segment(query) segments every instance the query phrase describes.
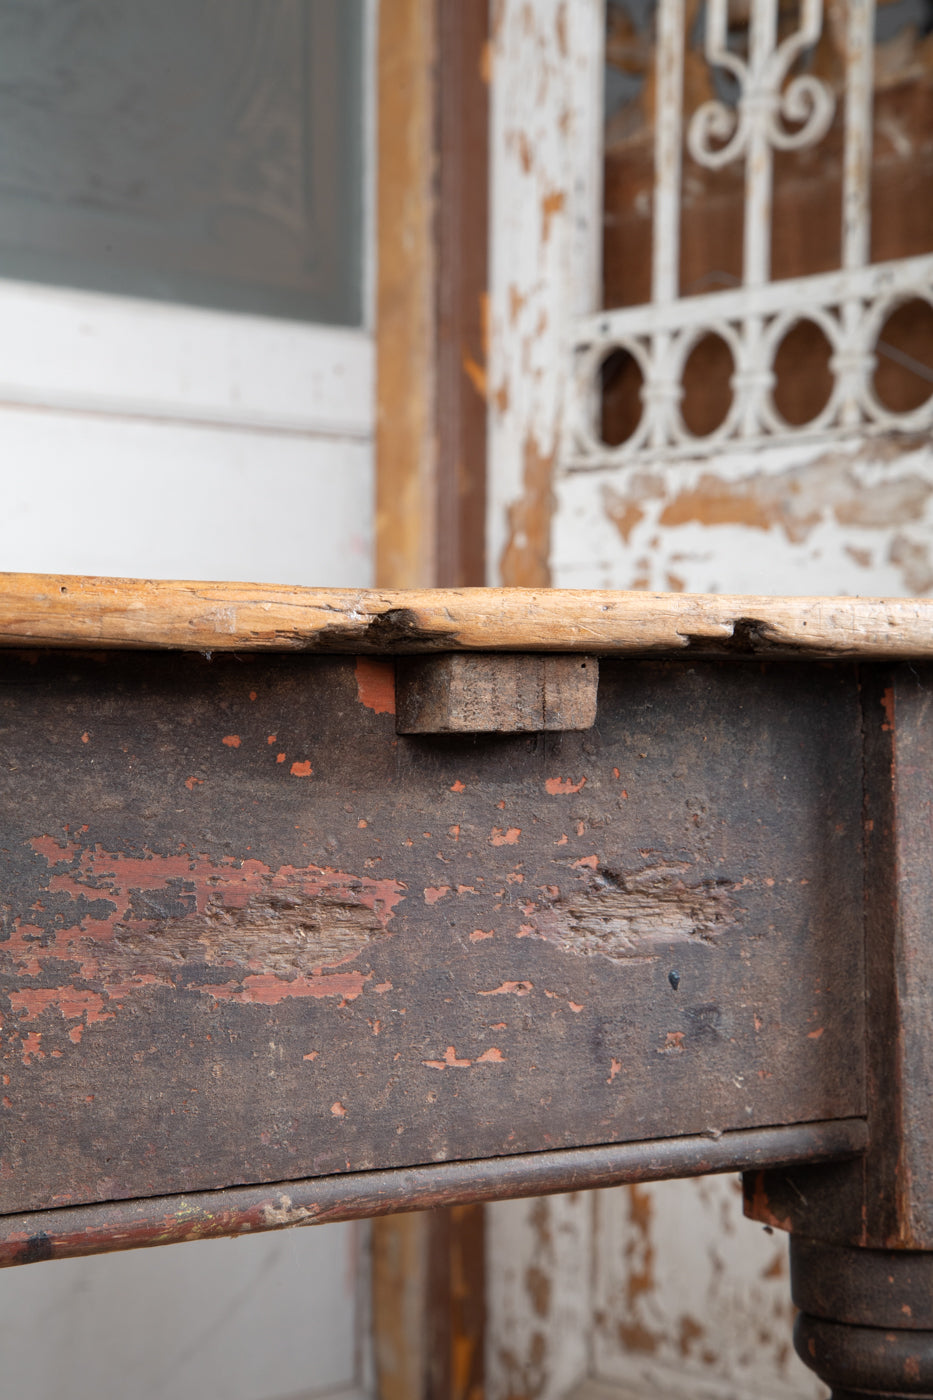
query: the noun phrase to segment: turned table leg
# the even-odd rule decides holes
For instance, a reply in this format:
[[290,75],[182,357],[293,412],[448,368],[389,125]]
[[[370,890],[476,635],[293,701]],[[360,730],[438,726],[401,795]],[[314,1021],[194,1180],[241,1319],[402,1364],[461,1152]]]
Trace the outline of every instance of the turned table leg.
[[853,1400],[857,1396],[933,1396],[933,1252],[855,1248],[827,1244],[797,1236],[790,1241],[792,1299],[800,1310],[795,1327],[795,1346],[803,1361],[832,1389],[834,1400]]

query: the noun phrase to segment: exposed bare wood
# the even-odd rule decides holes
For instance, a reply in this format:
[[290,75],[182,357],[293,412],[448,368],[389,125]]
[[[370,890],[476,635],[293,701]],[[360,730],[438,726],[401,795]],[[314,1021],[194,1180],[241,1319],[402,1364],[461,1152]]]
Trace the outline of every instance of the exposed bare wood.
[[581,652],[602,655],[795,655],[868,658],[933,656],[933,599],[797,598],[577,590],[476,589],[371,590],[309,589],[286,586],[0,574],[0,645],[174,649],[204,652],[262,650],[393,654],[464,650]]
[[373,1336],[379,1400],[415,1400],[424,1393],[427,1335],[425,1300],[427,1288],[428,1249],[427,1214],[414,1212],[374,1220],[372,1234],[372,1286]]
[[397,729],[399,733],[507,733],[588,730],[595,724],[598,681],[598,660],[584,655],[514,655],[451,653],[439,656],[399,660],[397,680]]

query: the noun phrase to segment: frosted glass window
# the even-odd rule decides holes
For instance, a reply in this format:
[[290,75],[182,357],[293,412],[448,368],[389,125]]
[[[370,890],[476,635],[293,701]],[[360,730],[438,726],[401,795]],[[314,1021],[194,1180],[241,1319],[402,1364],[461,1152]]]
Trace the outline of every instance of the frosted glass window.
[[361,322],[362,102],[362,0],[0,0],[0,276],[345,325]]

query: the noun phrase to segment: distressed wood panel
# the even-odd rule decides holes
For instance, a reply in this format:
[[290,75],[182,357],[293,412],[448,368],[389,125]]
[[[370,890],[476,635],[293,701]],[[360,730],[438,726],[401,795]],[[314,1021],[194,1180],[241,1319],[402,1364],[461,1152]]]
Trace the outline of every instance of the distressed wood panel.
[[553,581],[562,588],[598,587],[721,593],[878,593],[906,597],[933,592],[933,462],[927,437],[893,434],[879,441],[845,437],[831,445],[793,443],[667,464],[654,468],[564,474],[557,486],[554,526]]
[[932,976],[927,932],[933,891],[929,830],[933,797],[929,667],[875,668],[865,687],[866,773],[869,783],[866,807],[867,887],[867,961],[872,1015],[869,1025],[869,1118],[873,1147],[858,1170],[829,1170],[825,1181],[814,1180],[810,1195],[807,1177],[750,1174],[746,1179],[746,1212],[756,1220],[837,1244],[878,1249],[928,1250],[933,1242],[933,1220],[928,1193],[931,1154],[929,992]]
[[390,704],[392,664],[342,658],[39,655],[6,658],[0,711],[7,768],[3,774],[7,1137],[2,1195],[4,1211],[428,1162],[844,1116],[861,1112],[860,735],[855,676],[850,667],[605,665],[598,724],[592,735],[396,738]]
[[561,1400],[587,1375],[592,1308],[590,1256],[592,1248],[592,1196],[576,1192],[522,1203],[500,1202],[487,1208],[488,1226],[496,1266],[489,1274],[488,1393],[492,1396],[534,1396],[538,1400]]
[[738,1178],[704,1178],[660,1189],[645,1185],[594,1194],[594,1305],[592,1374],[625,1397],[638,1394],[692,1400],[696,1396],[746,1395],[776,1400],[793,1400],[824,1393],[794,1355],[791,1339],[793,1308],[789,1296],[786,1240],[780,1235],[767,1236],[749,1229],[740,1212],[741,1191]]
[[602,184],[599,129],[601,118],[603,0],[499,0],[493,6],[490,111],[490,309],[488,459],[492,465],[488,486],[488,582],[537,587],[550,582],[548,566],[552,477],[556,463],[566,374],[563,360],[571,330],[571,317],[597,309],[599,293],[599,229]]

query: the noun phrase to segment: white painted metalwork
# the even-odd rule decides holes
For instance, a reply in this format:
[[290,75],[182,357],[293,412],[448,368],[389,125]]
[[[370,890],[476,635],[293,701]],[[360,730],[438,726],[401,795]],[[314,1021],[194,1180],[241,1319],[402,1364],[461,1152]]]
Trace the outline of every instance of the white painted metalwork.
[[[873,386],[878,336],[888,316],[903,302],[921,297],[933,305],[933,254],[871,265],[869,219],[875,0],[844,0],[847,29],[841,230],[842,266],[838,272],[771,282],[770,255],[774,150],[794,150],[819,142],[830,129],[836,106],[831,88],[810,72],[792,74],[795,66],[819,40],[823,22],[823,0],[801,0],[798,29],[778,43],[778,0],[751,0],[747,59],[728,46],[728,0],[707,0],[704,51],[709,65],[731,77],[739,92],[734,106],[718,97],[699,106],[683,132],[685,0],[659,0],[657,35],[657,90],[651,303],[595,314],[577,321],[572,382],[566,409],[563,465],[571,470],[667,460],[769,443],[831,437],[842,432],[915,431],[933,424],[933,398],[909,413],[893,413],[879,401]],[[696,163],[716,170],[744,157],[745,189],[742,287],[682,298],[678,280],[682,144]],[[787,333],[802,320],[820,327],[831,349],[832,391],[820,414],[801,427],[786,424],[774,403],[774,359]],[[731,407],[717,430],[701,437],[689,431],[680,411],[684,368],[694,345],[710,334],[725,342],[733,359]],[[595,390],[601,366],[613,351],[628,352],[642,375],[642,417],[633,435],[617,448],[600,441]]]

